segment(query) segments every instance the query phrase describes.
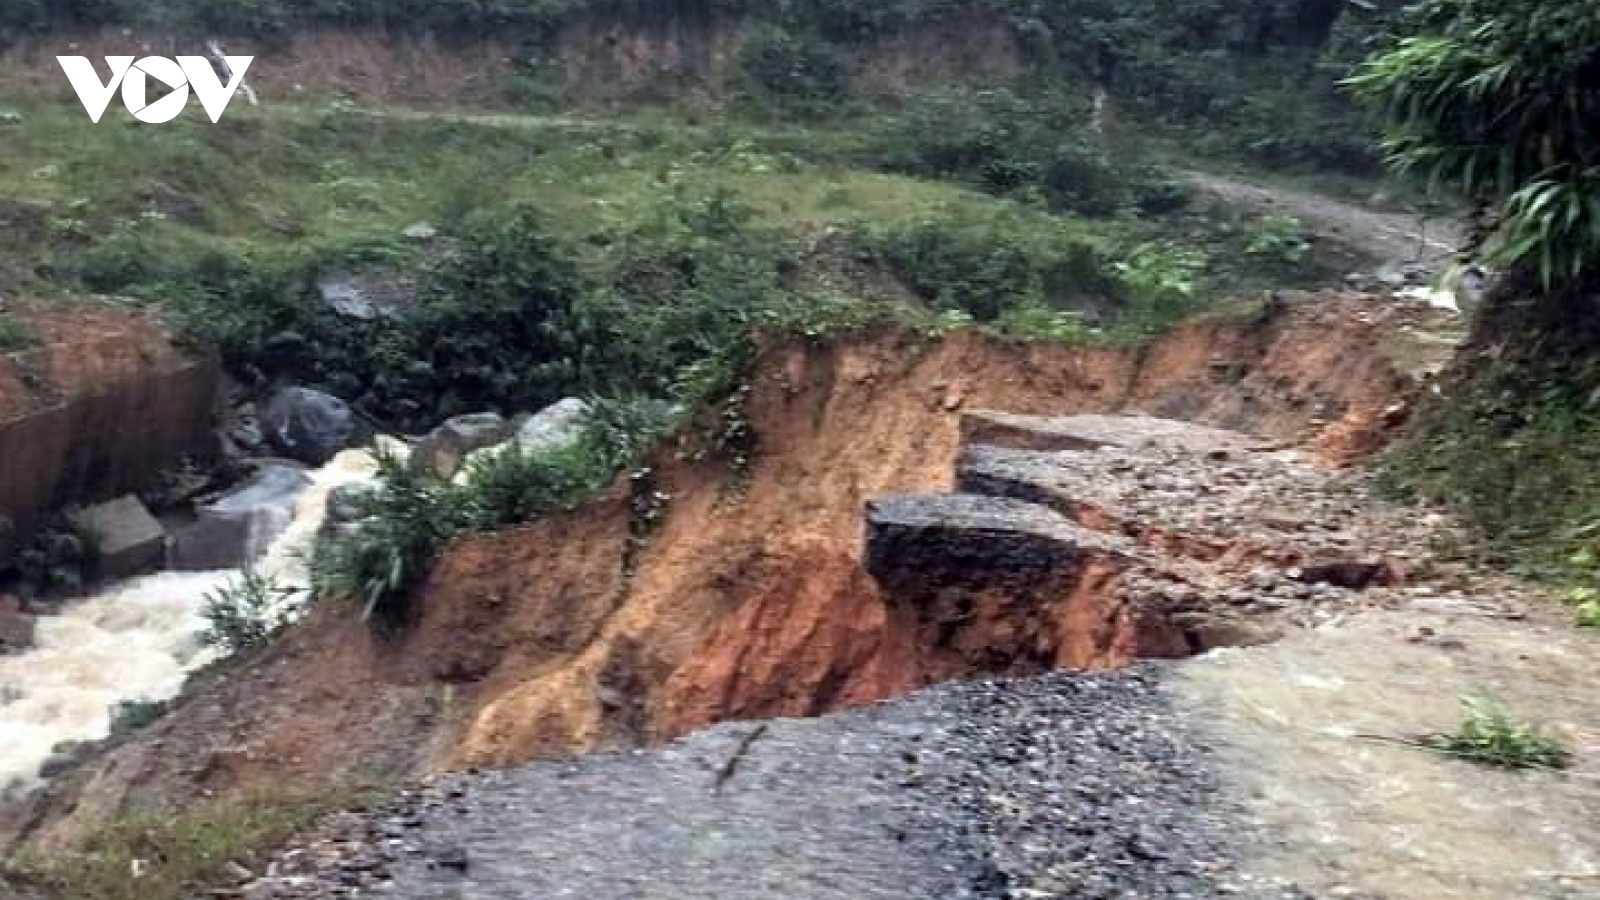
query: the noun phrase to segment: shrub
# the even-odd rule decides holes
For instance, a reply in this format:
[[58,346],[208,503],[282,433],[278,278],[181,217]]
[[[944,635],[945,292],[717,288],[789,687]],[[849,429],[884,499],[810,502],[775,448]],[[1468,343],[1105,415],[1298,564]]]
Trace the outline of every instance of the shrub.
[[755,98],[782,108],[798,111],[827,112],[848,96],[849,72],[843,55],[836,47],[821,38],[772,26],[759,31],[747,39],[740,48],[736,64]]
[[72,591],[83,587],[92,576],[98,562],[95,536],[65,520],[42,529],[16,551],[14,565],[25,591],[36,594],[47,594]]
[[24,349],[33,343],[34,338],[30,330],[22,323],[0,310],[0,352],[9,352]]
[[163,718],[170,710],[170,704],[163,701],[133,700],[123,700],[111,708],[111,720],[109,730],[112,735],[121,735],[147,727]]
[[1600,151],[1594,139],[1593,123],[1600,114],[1600,92],[1595,91],[1595,46],[1600,40],[1600,23],[1591,4],[1557,0],[1429,0],[1407,7],[1399,25],[1405,35],[1368,59],[1348,84],[1387,116],[1385,145],[1395,166],[1459,188],[1473,201],[1500,214],[1492,249],[1498,263],[1538,271],[1547,286],[1580,280],[1600,258]]
[[269,644],[285,627],[293,610],[290,604],[298,590],[282,585],[252,567],[247,567],[238,579],[205,595],[203,612],[209,626],[202,636],[204,643],[230,654],[256,650]]
[[1187,203],[1188,192],[1182,183],[1135,159],[1114,160],[1084,134],[1088,113],[1082,104],[1051,93],[1030,98],[1003,90],[935,93],[917,101],[885,127],[871,150],[871,163],[896,172],[962,180],[991,193],[1035,192],[1056,210],[1103,218],[1126,210],[1153,215],[1174,211]]
[[1257,224],[1246,248],[1248,254],[1265,258],[1284,265],[1295,266],[1305,261],[1313,248],[1302,221],[1290,216],[1268,216]]
[[978,219],[952,210],[942,210],[911,224],[882,227],[859,226],[852,238],[865,254],[881,261],[909,288],[937,309],[963,312],[980,323],[994,322],[1012,308],[1029,305],[1038,306],[1077,299],[1111,296],[1117,291],[1095,244],[1067,230],[1004,215]]
[[420,467],[413,468],[392,453],[379,452],[377,487],[356,497],[358,520],[343,531],[323,536],[314,547],[311,567],[314,590],[320,596],[351,596],[363,602],[363,617],[386,629],[404,624],[411,614],[410,595],[439,552],[451,541],[462,536],[498,530],[576,504],[609,484],[618,472],[633,465],[664,433],[673,418],[668,408],[646,401],[626,403],[599,401],[571,441],[530,453],[513,444],[474,459],[459,482],[445,482]]

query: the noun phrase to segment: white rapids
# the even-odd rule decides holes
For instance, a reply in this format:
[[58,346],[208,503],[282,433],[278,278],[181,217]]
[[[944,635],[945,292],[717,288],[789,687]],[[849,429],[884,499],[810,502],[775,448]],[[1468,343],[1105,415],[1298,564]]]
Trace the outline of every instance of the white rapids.
[[[208,626],[203,614],[207,594],[240,578],[240,569],[197,573],[164,572],[120,583],[68,607],[60,615],[40,617],[33,649],[0,657],[0,790],[36,784],[39,767],[61,742],[97,740],[108,735],[114,708],[124,701],[162,701],[177,696],[190,672],[218,658],[199,638]],[[308,582],[305,557],[323,521],[328,493],[343,485],[370,481],[376,468],[370,452],[351,449],[311,474],[311,485],[297,496],[287,526],[268,542],[254,568],[279,584],[297,589],[283,612],[291,620],[304,604]]]

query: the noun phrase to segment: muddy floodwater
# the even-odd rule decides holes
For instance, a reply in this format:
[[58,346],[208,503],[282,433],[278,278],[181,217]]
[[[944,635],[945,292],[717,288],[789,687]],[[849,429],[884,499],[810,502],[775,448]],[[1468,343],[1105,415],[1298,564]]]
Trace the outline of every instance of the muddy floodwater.
[[[163,701],[177,696],[190,672],[216,657],[199,638],[208,625],[204,615],[207,595],[238,580],[240,571],[165,572],[113,585],[95,595],[70,604],[59,616],[42,617],[32,650],[0,657],[0,788],[35,785],[39,768],[63,742],[96,740],[107,736],[115,706],[128,701]],[[283,514],[256,565],[261,573],[281,585],[298,589],[285,603],[299,603],[306,585],[305,556],[323,520],[328,494],[337,486],[370,480],[375,465],[366,451],[346,451],[312,476],[312,484],[296,497],[286,497]]]
[[[1275,646],[1218,652],[1180,667],[1175,692],[1220,749],[1223,767],[1251,825],[1250,863],[1260,874],[1301,884],[1321,896],[1413,900],[1559,900],[1600,897],[1600,697],[1594,682],[1600,639],[1555,621],[1545,625],[1425,611],[1367,613],[1347,623],[1294,634]],[[1546,724],[1575,751],[1575,766],[1567,772],[1505,772],[1440,757],[1433,753],[1357,737],[1452,731],[1462,717],[1461,697],[1493,697],[1518,718]]]

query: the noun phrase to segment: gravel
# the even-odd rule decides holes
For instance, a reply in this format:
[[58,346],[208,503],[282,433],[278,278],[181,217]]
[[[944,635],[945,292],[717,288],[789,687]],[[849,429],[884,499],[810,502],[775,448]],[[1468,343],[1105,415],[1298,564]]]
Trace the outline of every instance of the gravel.
[[1230,857],[1228,821],[1206,759],[1178,724],[1159,684],[1161,669],[1144,665],[1124,672],[943,685],[871,708],[817,719],[721,725],[657,750],[594,756],[500,772],[456,776],[407,793],[383,810],[331,817],[318,832],[286,851],[243,894],[258,900],[375,896],[436,900],[540,898],[792,898],[1114,898],[1299,897],[1295,893],[1250,886]]

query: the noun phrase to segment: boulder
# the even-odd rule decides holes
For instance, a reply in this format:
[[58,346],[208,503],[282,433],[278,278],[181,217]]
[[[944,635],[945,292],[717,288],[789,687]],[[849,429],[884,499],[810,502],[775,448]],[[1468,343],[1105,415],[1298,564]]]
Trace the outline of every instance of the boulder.
[[118,580],[158,569],[165,558],[167,534],[161,525],[138,498],[128,495],[106,503],[84,508],[68,514],[72,523],[93,536],[100,576]]
[[273,396],[260,412],[260,426],[267,443],[276,453],[312,466],[322,466],[342,450],[361,444],[372,435],[347,403],[328,394],[306,388],[290,387],[281,390]]
[[16,598],[8,596],[0,596],[0,654],[30,649],[34,644],[36,625],[36,617],[23,609],[21,602]]
[[496,413],[488,412],[455,417],[446,421],[419,442],[412,451],[409,461],[415,469],[431,471],[442,478],[452,478],[471,452],[500,444],[512,437],[515,430],[513,424]]
[[174,532],[168,554],[168,567],[180,571],[204,571],[235,568],[261,555],[292,519],[297,498],[312,482],[303,467],[285,461],[263,463],[252,477],[215,500],[197,507],[194,522]]
[[580,399],[568,398],[553,404],[530,417],[519,426],[515,439],[518,446],[525,452],[537,452],[566,444],[574,439],[591,409],[591,404]]
[[[523,453],[538,453],[564,445],[576,439],[591,408],[590,404],[580,399],[569,398],[557,402],[531,416],[521,418],[510,441],[498,446],[515,447]],[[479,449],[468,454],[453,476],[459,481],[463,480],[466,468],[476,459],[495,451],[497,447],[492,446]]]

